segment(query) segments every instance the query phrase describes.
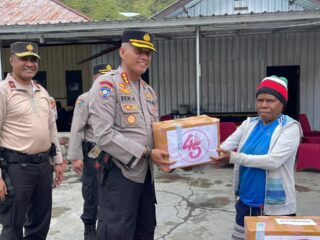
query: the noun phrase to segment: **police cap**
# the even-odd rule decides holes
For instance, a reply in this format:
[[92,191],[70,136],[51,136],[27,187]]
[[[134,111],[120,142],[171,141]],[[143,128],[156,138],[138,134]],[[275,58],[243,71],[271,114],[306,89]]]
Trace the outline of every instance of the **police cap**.
[[95,75],[99,73],[100,74],[104,74],[111,71],[113,69],[111,64],[99,64],[95,66],[94,65],[93,71],[93,75]]
[[34,43],[30,42],[15,42],[10,45],[10,53],[13,54],[18,57],[34,56],[40,59],[40,57],[38,54],[38,45]]
[[129,43],[133,46],[139,48],[147,48],[157,52],[157,51],[154,46],[153,41],[153,37],[150,33],[142,31],[132,30],[126,30],[128,31],[124,31],[122,37],[122,42],[125,43]]

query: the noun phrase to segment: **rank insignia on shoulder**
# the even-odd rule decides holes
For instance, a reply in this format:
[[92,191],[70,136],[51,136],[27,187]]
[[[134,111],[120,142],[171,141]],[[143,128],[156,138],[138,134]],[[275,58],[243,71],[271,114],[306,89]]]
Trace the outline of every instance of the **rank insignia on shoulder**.
[[7,82],[9,83],[10,88],[16,88],[16,86],[14,82],[12,81]]
[[101,81],[100,84],[99,94],[101,97],[105,99],[108,98],[111,94],[113,90],[113,84],[111,82],[105,81]]
[[123,82],[125,85],[130,85],[130,81],[126,73],[124,71],[121,75]]
[[127,118],[127,122],[130,124],[134,124],[136,121],[136,117],[133,115],[129,115]]

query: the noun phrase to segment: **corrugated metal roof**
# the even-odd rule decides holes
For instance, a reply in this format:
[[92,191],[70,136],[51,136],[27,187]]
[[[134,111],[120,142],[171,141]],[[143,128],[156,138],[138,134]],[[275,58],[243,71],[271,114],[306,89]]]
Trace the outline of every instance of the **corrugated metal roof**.
[[311,10],[315,10],[320,9],[320,1],[318,0],[291,0],[291,1],[289,0],[289,2],[292,2],[297,4],[301,6],[306,9]]
[[56,0],[0,0],[0,25],[10,25],[41,24],[45,24],[75,22],[86,22],[91,20],[90,18],[68,7],[60,2]]
[[229,15],[251,13],[276,12],[299,11],[305,10],[308,11],[320,10],[320,1],[316,0],[194,0],[188,1],[184,0],[180,0],[174,4],[154,15],[153,18],[157,19],[164,18],[187,17],[207,16],[216,15],[223,15],[227,14]]

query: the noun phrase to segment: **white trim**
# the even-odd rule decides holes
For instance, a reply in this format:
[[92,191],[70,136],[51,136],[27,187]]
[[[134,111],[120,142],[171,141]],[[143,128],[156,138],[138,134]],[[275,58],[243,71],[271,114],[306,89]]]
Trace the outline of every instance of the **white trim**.
[[286,88],[287,88],[287,85],[285,81],[278,78],[272,77],[268,77],[264,78],[261,82],[261,83],[267,80],[271,80],[280,84]]

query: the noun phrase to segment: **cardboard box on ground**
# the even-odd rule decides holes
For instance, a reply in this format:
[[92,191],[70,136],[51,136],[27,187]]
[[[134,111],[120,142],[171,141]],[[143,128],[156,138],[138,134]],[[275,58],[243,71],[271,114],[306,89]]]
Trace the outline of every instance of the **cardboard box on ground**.
[[259,239],[267,240],[320,240],[320,216],[303,216],[305,217],[298,216],[294,217],[282,216],[259,216],[257,217],[245,217],[245,240],[261,240]]
[[171,159],[176,161],[176,163],[170,166],[172,168],[185,167],[203,164],[210,161],[210,156],[217,156],[216,150],[220,144],[219,119],[209,117],[205,115],[198,116],[153,123],[153,129],[154,143],[156,148],[168,151]]

